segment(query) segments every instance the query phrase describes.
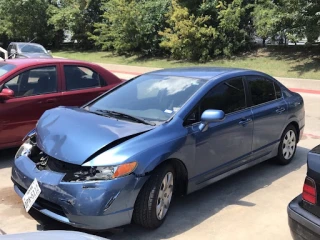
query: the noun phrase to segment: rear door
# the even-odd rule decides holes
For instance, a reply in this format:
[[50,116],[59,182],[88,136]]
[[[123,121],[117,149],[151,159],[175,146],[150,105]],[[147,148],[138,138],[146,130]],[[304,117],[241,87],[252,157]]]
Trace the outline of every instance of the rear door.
[[61,104],[65,106],[80,106],[90,101],[103,93],[108,90],[109,87],[106,82],[98,72],[89,67],[84,65],[70,64],[61,64],[61,70],[63,73],[63,88],[62,99]]
[[286,102],[282,96],[281,90],[277,83],[271,79],[262,76],[256,75],[246,76],[246,79],[249,91],[249,99],[251,102],[251,106],[253,114],[254,125],[253,136],[253,142],[252,147],[253,153],[260,155],[268,154],[273,149],[274,145],[278,143],[280,139],[285,126],[287,110],[288,110]]
[[59,104],[59,85],[57,67],[55,64],[52,65],[37,67],[22,71],[22,72],[17,75],[12,77],[6,81],[2,88],[9,88],[13,90],[15,94],[14,98],[0,103],[1,112],[0,129],[0,145],[12,146],[16,143],[22,140],[26,133],[27,133],[34,128],[37,121],[45,110],[56,107],[61,104]]

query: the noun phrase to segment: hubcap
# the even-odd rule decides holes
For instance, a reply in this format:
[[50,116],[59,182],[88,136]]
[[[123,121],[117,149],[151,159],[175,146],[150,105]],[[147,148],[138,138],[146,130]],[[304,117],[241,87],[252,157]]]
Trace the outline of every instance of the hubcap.
[[289,130],[286,134],[283,141],[282,147],[282,151],[284,158],[288,160],[289,159],[293,156],[296,146],[296,138],[295,134],[293,130]]
[[167,212],[172,198],[173,188],[173,174],[170,172],[168,172],[164,177],[161,184],[157,200],[156,213],[158,220],[162,220],[165,216]]

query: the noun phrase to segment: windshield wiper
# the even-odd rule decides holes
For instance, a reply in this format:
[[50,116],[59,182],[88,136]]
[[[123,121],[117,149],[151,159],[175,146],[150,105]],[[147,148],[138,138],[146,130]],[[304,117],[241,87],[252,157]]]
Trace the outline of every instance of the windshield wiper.
[[97,112],[113,116],[118,117],[116,116],[123,118],[129,119],[139,123],[142,123],[148,125],[155,126],[156,124],[152,122],[146,120],[142,118],[133,116],[131,115],[119,112],[107,110],[103,110],[99,109],[95,111]]

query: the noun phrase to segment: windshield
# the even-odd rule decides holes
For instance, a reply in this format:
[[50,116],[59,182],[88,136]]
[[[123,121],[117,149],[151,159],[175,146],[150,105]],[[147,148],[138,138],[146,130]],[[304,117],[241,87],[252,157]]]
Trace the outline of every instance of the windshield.
[[42,46],[36,45],[27,44],[23,45],[25,44],[21,44],[20,43],[19,48],[22,53],[46,53],[46,51]]
[[12,70],[16,67],[15,65],[11,64],[4,63],[0,63],[0,77]]
[[163,76],[148,74],[140,76],[106,95],[102,98],[91,104],[87,109],[91,111],[114,111],[151,121],[166,121],[179,110],[184,104],[207,80],[173,76]]

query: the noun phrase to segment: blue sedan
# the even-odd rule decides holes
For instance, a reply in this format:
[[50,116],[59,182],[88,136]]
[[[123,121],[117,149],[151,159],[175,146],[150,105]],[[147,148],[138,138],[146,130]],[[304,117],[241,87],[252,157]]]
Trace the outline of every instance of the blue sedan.
[[180,68],[160,70],[142,75],[128,81],[109,91],[80,108],[70,107],[59,107],[45,112],[39,121],[35,130],[28,134],[15,157],[12,173],[15,191],[22,197],[27,212],[31,207],[54,219],[80,228],[101,230],[127,224],[133,222],[147,228],[158,228],[166,218],[173,196],[191,193],[230,175],[271,158],[283,165],[290,163],[294,156],[297,144],[302,136],[305,123],[304,101],[300,95],[289,90],[275,79],[263,73],[244,69],[214,68]]

